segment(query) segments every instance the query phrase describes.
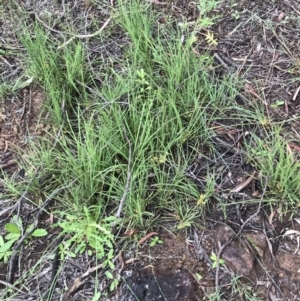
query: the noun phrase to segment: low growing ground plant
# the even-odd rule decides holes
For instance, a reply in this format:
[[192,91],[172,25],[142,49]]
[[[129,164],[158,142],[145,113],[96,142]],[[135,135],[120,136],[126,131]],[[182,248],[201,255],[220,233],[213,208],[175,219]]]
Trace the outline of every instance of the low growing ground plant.
[[223,259],[219,258],[218,257],[215,253],[211,253],[213,254],[210,256],[210,260],[211,259],[213,263],[212,268],[216,268],[220,266],[224,266],[225,265],[225,261]]
[[[12,222],[8,223],[5,226],[5,230],[9,233],[4,236],[0,235],[0,261],[3,260],[5,264],[6,263],[7,263],[11,255],[12,255],[13,249],[14,244],[20,239],[23,234],[23,229],[24,231],[22,220],[19,216],[15,215],[12,219]],[[27,243],[31,236],[32,237],[42,237],[47,235],[47,231],[45,229],[37,228],[29,235],[26,241],[27,241]],[[31,231],[32,227],[34,227],[34,225],[29,225],[26,230],[25,233]]]
[[299,175],[300,166],[299,161],[295,159],[293,154],[290,149],[289,144],[290,143],[286,136],[281,134],[285,131],[282,128],[277,126],[278,127],[272,127],[272,131],[265,133],[265,137],[262,139],[254,135],[251,143],[247,147],[251,158],[261,174],[261,179],[267,179],[267,184],[269,188],[267,195],[271,205],[273,201],[279,206],[279,210],[283,213],[290,209],[295,210],[299,209],[300,185],[300,173]]
[[81,211],[77,209],[73,214],[65,213],[62,214],[62,221],[57,223],[57,226],[62,227],[62,235],[66,235],[67,239],[63,242],[61,255],[63,258],[65,253],[73,257],[86,251],[91,257],[94,253],[99,260],[105,258],[104,268],[108,264],[112,270],[115,266],[111,260],[114,253],[114,236],[112,232],[112,226],[117,224],[117,219],[115,216],[105,217],[101,219],[95,217],[98,215],[89,208],[83,206],[81,214],[77,214]]

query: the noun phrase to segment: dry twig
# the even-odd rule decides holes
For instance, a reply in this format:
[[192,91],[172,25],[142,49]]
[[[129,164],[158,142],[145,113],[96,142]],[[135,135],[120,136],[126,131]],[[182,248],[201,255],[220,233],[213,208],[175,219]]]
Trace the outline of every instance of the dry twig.
[[124,132],[125,138],[129,146],[129,152],[128,163],[127,174],[127,178],[124,192],[122,198],[121,198],[119,207],[116,214],[116,217],[119,218],[121,214],[124,204],[128,191],[129,191],[129,187],[131,179],[131,170],[132,152],[132,144],[127,135],[124,129]]
[[68,40],[63,44],[56,49],[58,50],[64,47],[74,40],[75,38],[84,39],[93,37],[99,34],[106,28],[109,23],[111,19],[110,17],[102,26],[99,30],[91,34],[81,35],[74,35]]
[[[102,263],[92,268],[88,269],[85,273],[80,276],[76,278],[71,287],[64,295],[63,297],[63,301],[68,301],[73,293],[75,292],[83,285],[88,281],[88,276],[89,276],[94,272],[101,268],[102,268],[104,263]],[[112,263],[113,262],[119,257],[119,254],[112,259]]]
[[256,171],[254,171],[245,181],[238,185],[230,191],[233,192],[237,193],[239,192],[249,185],[252,181],[253,180],[256,173]]

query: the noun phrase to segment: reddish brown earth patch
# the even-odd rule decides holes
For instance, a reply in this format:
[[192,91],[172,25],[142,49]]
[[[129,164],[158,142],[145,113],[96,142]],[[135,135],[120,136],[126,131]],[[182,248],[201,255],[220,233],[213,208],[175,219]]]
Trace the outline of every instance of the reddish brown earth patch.
[[[221,246],[228,243],[221,253],[220,258],[226,261],[224,265],[219,266],[218,288],[227,300],[247,300],[237,291],[233,291],[233,279],[240,276],[240,285],[251,287],[260,299],[256,300],[290,300],[299,300],[300,276],[300,250],[293,254],[297,248],[297,242],[288,238],[278,238],[280,246],[277,252],[273,248],[272,237],[267,237],[259,230],[246,230],[242,232],[241,236],[233,239],[234,231],[226,225],[220,225],[211,230],[195,231],[187,239],[184,234],[174,236],[162,231],[159,235],[164,244],[153,247],[144,247],[140,257],[140,262],[133,265],[128,265],[123,274],[125,280],[119,294],[119,301],[132,300],[149,301],[159,301],[161,297],[157,293],[155,298],[150,291],[157,292],[158,287],[170,297],[165,300],[180,300],[175,298],[181,289],[184,293],[186,287],[193,288],[192,294],[183,294],[181,300],[200,300],[216,292],[216,268],[212,268],[214,262],[209,258],[213,252],[217,254]],[[170,295],[172,290],[168,279],[174,279],[173,291],[174,295]],[[181,279],[181,285],[177,284],[175,279]],[[129,254],[124,260],[131,259]],[[134,300],[134,295],[140,296]]]

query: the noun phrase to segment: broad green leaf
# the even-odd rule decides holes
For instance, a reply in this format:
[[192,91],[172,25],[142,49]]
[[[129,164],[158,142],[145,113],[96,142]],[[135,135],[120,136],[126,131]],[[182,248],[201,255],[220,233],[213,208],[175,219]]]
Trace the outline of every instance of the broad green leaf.
[[177,229],[182,229],[186,227],[190,227],[191,225],[191,223],[187,221],[183,222],[185,221],[182,221],[178,224]]
[[114,249],[110,249],[107,256],[108,259],[112,259],[114,254]]
[[97,249],[96,253],[98,258],[101,259],[103,258],[104,254],[104,250],[99,248],[100,249]]
[[106,244],[111,250],[113,247],[113,246],[110,240],[108,240],[107,239]]
[[16,225],[12,223],[7,223],[5,226],[5,228],[8,232],[16,234],[20,234],[21,232],[17,225]]
[[114,277],[113,275],[110,271],[106,271],[105,273],[106,277],[110,279],[114,279]]
[[92,226],[96,228],[105,234],[110,235],[111,234],[110,231],[109,231],[103,227],[95,223],[91,223],[91,227]]
[[119,281],[116,279],[111,283],[110,287],[110,291],[113,291],[118,285]]
[[48,234],[46,230],[44,229],[36,229],[32,234],[32,236],[36,237],[40,237],[45,236]]
[[212,253],[212,255],[210,257],[211,260],[216,261],[217,259],[217,257],[215,253]]
[[7,240],[12,240],[14,242],[19,239],[19,238],[21,235],[22,234],[10,233],[6,235],[5,238]]
[[76,253],[78,253],[82,254],[86,249],[86,245],[84,241],[83,241],[79,243],[75,249],[74,253],[78,254]]
[[34,225],[32,224],[28,226],[26,230],[26,232],[30,232],[31,231],[34,229]]
[[104,222],[115,221],[117,220],[117,217],[113,216],[109,216],[104,218],[103,219],[102,221]]
[[73,252],[69,251],[67,255],[71,257],[72,258],[76,258],[76,254]]
[[100,297],[101,297],[101,293],[99,292],[97,292],[93,297],[91,301],[99,301]]
[[9,259],[10,255],[11,257],[12,252],[11,251],[7,251],[9,252],[4,253],[4,263],[7,263]]
[[4,245],[0,247],[0,253],[4,253],[11,249],[13,244],[15,241],[10,240],[6,242],[5,243]]
[[112,271],[115,267],[112,261],[111,262],[109,259],[108,264],[111,270],[112,268]]

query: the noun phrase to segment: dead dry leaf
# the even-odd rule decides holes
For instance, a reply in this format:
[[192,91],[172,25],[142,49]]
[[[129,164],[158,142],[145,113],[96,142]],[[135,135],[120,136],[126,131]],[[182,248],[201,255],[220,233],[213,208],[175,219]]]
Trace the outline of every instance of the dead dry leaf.
[[133,263],[135,261],[140,260],[137,258],[131,258],[127,260],[126,259],[125,264]]
[[278,19],[279,22],[284,18],[285,14],[284,12],[283,12],[279,14]]
[[244,189],[246,187],[251,183],[254,178],[256,171],[254,171],[244,182],[238,185],[230,191],[232,192],[236,192],[237,193]]
[[124,236],[128,236],[129,237],[135,234],[137,231],[136,229],[130,229],[126,231],[125,230]]
[[300,152],[300,147],[297,145],[293,143],[288,143],[288,146],[292,149],[297,150],[295,151]]
[[139,245],[146,241],[151,237],[155,235],[159,235],[158,234],[157,232],[151,232],[149,233],[141,239],[140,239],[138,243]]

